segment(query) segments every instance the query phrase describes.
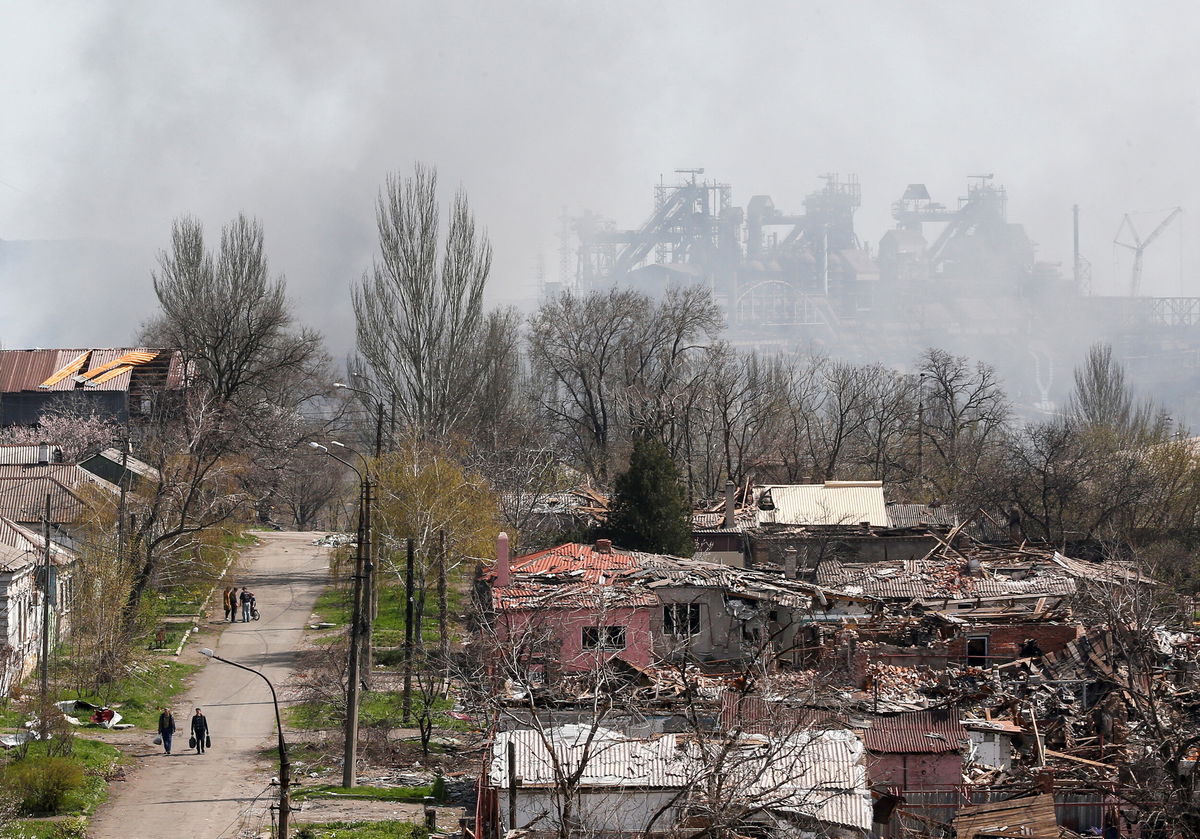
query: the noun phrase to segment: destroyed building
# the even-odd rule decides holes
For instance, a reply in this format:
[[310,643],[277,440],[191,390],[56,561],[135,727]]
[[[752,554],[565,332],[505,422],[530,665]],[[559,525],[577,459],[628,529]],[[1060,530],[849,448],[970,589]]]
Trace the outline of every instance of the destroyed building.
[[[837,731],[861,744],[865,777],[870,789],[870,832],[878,837],[947,836],[958,826],[985,835],[1007,835],[990,820],[1012,817],[1016,837],[1048,830],[1051,818],[1058,837],[1116,828],[1123,835],[1154,837],[1156,813],[1188,805],[1196,749],[1162,749],[1181,732],[1192,732],[1200,641],[1193,628],[1136,611],[1163,601],[1163,588],[1129,560],[1072,558],[1048,545],[985,543],[961,523],[926,530],[934,547],[917,558],[851,562],[831,555],[815,565],[812,581],[799,580],[786,564],[752,567],[623,551],[606,543],[567,546],[510,563],[507,589],[498,565],[481,578],[497,615],[512,606],[505,592],[522,591],[519,608],[540,613],[564,635],[544,651],[546,663],[561,658],[559,649],[581,650],[587,625],[623,626],[626,649],[613,649],[607,661],[627,663],[598,681],[582,667],[557,676],[548,667],[538,692],[520,692],[506,729],[513,744],[526,743],[545,702],[554,724],[595,725],[595,698],[609,693],[620,742],[653,749],[698,729],[714,737],[780,737],[794,731]],[[483,801],[506,827],[505,771],[495,763]],[[652,805],[633,767],[628,816]],[[629,621],[602,619],[605,603],[633,597]],[[562,594],[584,595],[594,609],[586,621],[565,614],[580,605]],[[616,791],[599,782],[588,794],[610,802]],[[600,823],[597,829],[636,833],[631,823]]]

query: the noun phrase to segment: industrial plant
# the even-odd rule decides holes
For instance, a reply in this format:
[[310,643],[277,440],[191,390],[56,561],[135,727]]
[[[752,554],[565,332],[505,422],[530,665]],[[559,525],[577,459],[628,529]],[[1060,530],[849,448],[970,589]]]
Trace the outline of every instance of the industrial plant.
[[1132,268],[1122,297],[1091,294],[1091,263],[1079,250],[1079,207],[1074,207],[1074,256],[1071,266],[1039,260],[1036,246],[1022,224],[1008,219],[1008,191],[992,174],[968,175],[964,194],[949,203],[935,199],[923,183],[911,183],[890,207],[895,224],[873,240],[859,236],[854,219],[862,199],[858,177],[827,174],[798,210],[778,207],[770,195],[754,195],[739,205],[730,184],[703,178],[704,169],[681,169],[677,183],[655,185],[653,211],[641,225],[628,229],[591,212],[566,220],[559,281],[544,284],[543,294],[623,285],[652,294],[689,285],[707,286],[724,311],[733,343],[760,350],[813,352],[860,362],[878,361],[904,368],[926,347],[937,346],[996,365],[1023,413],[1034,416],[1055,410],[1071,387],[1071,371],[1092,342],[1107,341],[1144,390],[1173,405],[1183,418],[1200,416],[1195,394],[1200,362],[1200,297],[1145,297],[1141,292],[1144,253],[1181,214],[1173,208],[1143,235],[1127,215],[1114,238],[1114,247],[1130,253]]

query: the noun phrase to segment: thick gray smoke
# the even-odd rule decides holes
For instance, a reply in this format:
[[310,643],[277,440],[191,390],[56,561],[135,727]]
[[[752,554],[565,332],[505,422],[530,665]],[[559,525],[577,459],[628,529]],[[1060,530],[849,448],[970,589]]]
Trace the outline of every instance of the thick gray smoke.
[[[213,231],[241,210],[262,218],[274,267],[286,273],[303,318],[327,334],[336,354],[349,349],[352,335],[348,289],[372,258],[374,196],[386,172],[421,160],[437,165],[447,188],[463,183],[496,245],[493,300],[530,302],[539,258],[557,275],[556,235],[559,210],[591,208],[634,227],[650,209],[650,185],[678,166],[700,166],[734,186],[737,202],[768,192],[782,208],[798,207],[823,172],[857,172],[864,188],[858,235],[874,244],[890,225],[888,207],[910,182],[925,182],[935,198],[952,206],[969,173],[994,172],[1010,192],[1009,214],[1040,244],[1040,258],[1071,264],[1070,205],[1083,207],[1083,251],[1094,262],[1096,290],[1110,292],[1126,285],[1112,270],[1112,237],[1124,211],[1181,205],[1200,212],[1200,187],[1193,177],[1196,95],[1191,79],[1197,11],[1182,3],[951,4],[947,3],[538,3],[31,3],[6,4],[0,34],[0,76],[6,80],[0,136],[0,337],[5,347],[125,343],[154,306],[148,275],[173,217],[189,211]],[[1168,233],[1148,256],[1144,292],[1180,294],[1179,258],[1192,264],[1195,211],[1183,216],[1184,241]],[[1200,294],[1185,270],[1183,294]]]

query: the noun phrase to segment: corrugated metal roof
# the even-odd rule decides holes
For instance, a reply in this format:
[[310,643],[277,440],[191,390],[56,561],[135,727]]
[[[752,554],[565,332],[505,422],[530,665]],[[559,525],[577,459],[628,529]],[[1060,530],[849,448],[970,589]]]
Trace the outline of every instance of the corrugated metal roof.
[[[0,445],[0,466],[7,465],[16,465],[21,466],[38,464],[40,445],[34,445]],[[50,446],[50,456],[52,461],[61,460],[62,456],[62,448],[58,446]]]
[[40,521],[45,515],[47,495],[50,497],[50,517],[55,523],[76,522],[82,520],[86,508],[81,498],[60,482],[50,477],[35,477],[26,479],[0,479],[0,516],[20,522]]
[[501,790],[508,785],[507,743],[515,744],[516,770],[523,787],[554,785],[556,759],[561,773],[583,770],[578,783],[584,787],[645,788],[701,788],[706,777],[719,772],[728,795],[764,804],[767,810],[796,812],[820,821],[870,830],[872,813],[870,793],[867,786],[863,744],[852,732],[841,730],[811,731],[776,740],[756,735],[745,736],[732,745],[716,738],[701,741],[687,734],[667,734],[647,739],[629,738],[613,730],[570,724],[544,731],[521,730],[498,733],[493,745],[489,781]]
[[726,527],[724,521],[725,517],[723,512],[701,512],[693,513],[692,520],[693,532],[699,535],[705,533],[744,533],[756,527],[758,523],[756,511],[752,509],[739,509],[735,513],[731,526]]
[[[0,517],[0,570],[8,572],[43,560],[45,541],[41,535],[8,519]],[[75,559],[75,554],[51,540],[50,544],[52,560],[59,565],[71,562]]]
[[[891,527],[881,481],[828,481],[823,484],[769,485],[754,487],[754,500],[759,509],[759,524],[827,525],[853,525],[868,521],[872,527]],[[764,502],[768,504],[773,509],[763,509]]]
[[868,751],[882,753],[943,753],[960,751],[969,736],[960,723],[957,709],[952,708],[943,710],[930,710],[905,713],[890,717],[875,717],[863,735],[863,741]]
[[937,527],[950,528],[958,524],[958,516],[952,508],[946,505],[933,506],[922,504],[889,503],[886,508],[893,528]]
[[[144,366],[165,366],[165,383],[169,388],[178,386],[182,377],[182,364],[179,351],[138,347],[136,348],[0,350],[0,392],[68,392],[81,389],[105,391],[123,391],[129,389],[134,372]],[[65,369],[76,367],[84,354],[86,359],[73,374],[62,375]],[[119,374],[108,378],[108,371],[122,370]],[[128,357],[125,364],[113,364],[124,357]]]

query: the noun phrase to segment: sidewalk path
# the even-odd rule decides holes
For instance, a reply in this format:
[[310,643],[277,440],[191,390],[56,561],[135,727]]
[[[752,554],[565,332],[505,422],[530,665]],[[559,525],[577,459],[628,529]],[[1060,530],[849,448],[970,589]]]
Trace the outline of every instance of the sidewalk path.
[[[177,723],[173,754],[168,756],[150,742],[154,732],[138,731],[125,747],[136,759],[126,782],[112,785],[112,798],[98,811],[89,828],[90,839],[163,839],[180,835],[192,839],[215,839],[239,836],[241,825],[260,825],[278,788],[267,786],[278,771],[277,762],[258,756],[261,750],[276,745],[274,712],[269,690],[261,678],[218,661],[200,659],[208,663],[196,674],[191,690],[174,707]],[[315,600],[328,580],[328,549],[313,546],[314,533],[283,532],[259,534],[263,543],[246,552],[238,581],[256,594],[262,620],[225,626],[218,637],[205,630],[184,654],[190,660],[200,646],[211,646],[219,655],[263,672],[280,692],[290,676],[295,653]],[[187,749],[188,722],[196,706],[203,709],[211,727],[212,749],[203,756]]]

